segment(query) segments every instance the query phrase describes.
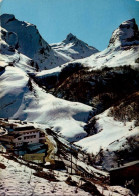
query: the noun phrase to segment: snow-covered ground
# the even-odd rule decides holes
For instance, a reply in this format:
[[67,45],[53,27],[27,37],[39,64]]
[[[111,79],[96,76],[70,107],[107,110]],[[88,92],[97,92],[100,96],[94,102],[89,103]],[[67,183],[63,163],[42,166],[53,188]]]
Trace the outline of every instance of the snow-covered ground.
[[[72,64],[80,64],[84,67],[90,68],[89,69],[89,71],[96,70],[101,70],[108,67],[109,68],[129,66],[129,65],[134,69],[139,70],[139,63],[136,62],[136,59],[138,59],[139,53],[139,46],[135,46],[129,50],[115,50],[114,52],[112,47],[108,48],[101,52],[94,54],[89,57],[83,59],[72,61]],[[70,64],[68,63],[66,63],[59,67],[54,68],[54,69],[42,71],[38,73],[36,73],[36,77],[40,78],[52,76],[58,76],[64,67],[66,67]]]
[[[2,53],[0,56],[2,60],[2,65],[5,69],[0,72],[1,76],[0,77],[0,117],[18,119],[36,122],[42,124],[46,125],[46,127],[52,127],[55,131],[64,136],[71,141],[77,141],[81,138],[85,137],[87,134],[84,130],[84,125],[87,120],[92,109],[91,107],[80,103],[75,102],[71,102],[56,98],[52,95],[45,92],[31,80],[28,74],[30,73],[34,73],[35,69],[29,65],[31,59],[20,53],[17,50],[13,51],[9,51],[9,32],[3,29],[2,28],[1,35],[2,39],[1,43],[1,47]],[[13,38],[10,42],[14,43]]]
[[[70,196],[74,195],[81,196],[88,196],[93,194],[88,193],[81,189],[76,186],[71,186],[65,183],[66,180],[69,175],[66,173],[54,170],[54,174],[55,176],[58,181],[57,182],[53,182],[33,175],[36,171],[35,170],[30,168],[25,165],[23,165],[12,160],[9,160],[0,154],[0,163],[5,165],[6,166],[5,170],[0,168],[0,195],[3,196],[21,196],[25,195],[28,196],[32,195],[35,196],[58,195],[63,196],[65,195]],[[99,185],[96,184],[97,189],[105,196],[113,195],[116,196],[135,196],[127,189],[123,188],[119,186],[107,186],[103,187]],[[72,179],[75,181],[80,185],[84,183],[80,178],[79,176],[72,175]],[[47,169],[42,170],[47,173],[51,172]]]
[[[121,50],[123,49],[115,50],[111,45],[110,47],[101,52],[98,53],[84,59],[80,60],[80,63],[91,69],[89,70],[96,70],[100,69],[100,70],[106,67],[118,67],[122,66],[131,65],[132,68],[137,69],[138,69],[138,63],[137,63],[134,61],[138,58],[138,54],[139,46],[135,46],[132,48],[128,50]],[[78,61],[79,60],[76,60],[76,64]]]
[[[0,83],[0,100],[1,98],[0,107],[0,117],[6,117],[36,122],[47,125],[45,127],[54,127],[54,130],[60,134],[61,134],[71,141],[73,140],[75,141],[87,135],[83,128],[89,116],[90,112],[92,112],[92,107],[79,103],[75,102],[71,102],[59,99],[50,94],[46,93],[40,88],[32,81],[30,81],[28,76],[26,72],[19,68],[21,66],[19,61],[18,66],[19,67],[15,67],[7,66],[4,72],[1,72]],[[5,62],[8,58],[8,55],[4,58]]]
[[[96,116],[96,122],[97,134],[88,137],[84,127],[85,126],[91,112],[93,112],[93,108],[84,104],[64,100],[57,98],[52,95],[47,93],[41,88],[27,75],[31,73],[36,73],[36,63],[33,68],[30,64],[32,57],[39,65],[41,72],[37,72],[37,77],[42,77],[54,75],[58,76],[61,71],[69,63],[63,64],[74,59],[79,51],[71,40],[67,40],[57,44],[53,44],[51,48],[47,42],[45,42],[39,34],[35,26],[29,23],[16,20],[13,15],[5,15],[3,18],[2,24],[7,30],[1,28],[1,35],[0,48],[1,52],[0,57],[0,117],[30,121],[39,123],[39,126],[44,128],[51,127],[54,131],[63,136],[70,141],[74,141],[84,150],[95,155],[102,149],[111,152],[121,150],[128,147],[127,138],[133,137],[138,140],[139,136],[139,127],[134,127],[134,121],[130,122],[118,122],[108,115],[109,110],[106,111]],[[0,195],[31,195],[33,191],[35,195],[75,195],[75,187],[71,187],[67,185],[61,179],[65,177],[60,174],[59,181],[57,184],[31,175],[34,171],[24,166],[19,165],[11,160],[7,161],[8,160],[0,155],[0,162],[6,166],[6,169],[0,169]],[[131,20],[121,24],[119,28],[114,32],[110,41],[108,48],[89,57],[83,59],[72,61],[72,65],[78,63],[85,67],[89,67],[92,70],[102,69],[106,67],[111,67],[130,66],[134,69],[139,69],[138,58],[138,40],[135,39],[135,20]],[[110,187],[106,190],[102,190],[102,187],[98,186],[104,195],[113,195],[117,196],[122,195],[132,195],[128,190],[120,187]],[[90,195],[79,189],[77,195]],[[87,167],[85,163],[79,162],[78,164],[85,168]],[[96,172],[96,170],[88,166],[89,173],[90,171]],[[45,68],[49,69],[54,67],[54,69],[48,70],[44,70]],[[56,193],[52,192],[55,186]],[[13,30],[13,25],[15,32],[8,32]],[[32,180],[29,183],[30,175]],[[29,53],[26,53],[27,49],[29,49]],[[61,65],[60,68],[56,66]],[[109,159],[109,166],[111,163]]]
[[[68,185],[64,182],[68,176],[66,173],[62,175],[62,172],[55,172],[56,178],[60,181],[56,182],[48,181],[48,180],[34,176],[33,173],[35,173],[35,170],[31,169],[30,168],[26,166],[7,159],[0,155],[0,162],[6,166],[6,169],[0,169],[0,195],[3,196],[22,196],[26,195],[27,196],[31,195],[35,196],[58,195],[64,196],[65,195],[70,196],[68,195],[87,196],[92,195],[90,194],[80,189],[79,188],[76,194],[76,187],[70,186]],[[49,171],[45,169],[45,172],[49,172]]]
[[[106,150],[107,148],[112,151],[115,151],[121,148],[123,144],[126,140],[126,138],[130,136],[134,136],[139,137],[139,127],[135,127],[134,122],[135,121],[130,122],[126,122],[126,123],[114,120],[113,117],[109,117],[108,114],[109,110],[107,110],[101,114],[96,116],[96,125],[97,131],[98,133],[89,137],[83,139],[78,142],[75,143],[80,146],[85,150],[90,153],[97,154],[101,148]],[[117,141],[118,140],[117,144],[113,142]],[[130,131],[130,130],[132,126],[132,131]],[[119,141],[120,139],[120,143]]]
[[82,149],[88,153],[95,155],[97,155],[102,149],[103,153],[103,165],[106,169],[110,169],[112,165],[116,167],[117,165],[117,160],[115,156],[114,152],[122,151],[126,150],[125,149],[130,151],[130,143],[127,141],[131,138],[135,140],[134,144],[137,148],[138,144],[139,136],[139,126],[135,126],[135,124],[134,120],[130,122],[129,121],[123,122],[118,121],[114,120],[114,118],[109,116],[108,113],[109,113],[109,109],[107,110],[101,114],[98,115],[94,118],[98,119],[96,121],[95,128],[97,129],[97,133],[94,135],[84,138],[77,142],[75,142],[75,144],[81,147],[82,147]]

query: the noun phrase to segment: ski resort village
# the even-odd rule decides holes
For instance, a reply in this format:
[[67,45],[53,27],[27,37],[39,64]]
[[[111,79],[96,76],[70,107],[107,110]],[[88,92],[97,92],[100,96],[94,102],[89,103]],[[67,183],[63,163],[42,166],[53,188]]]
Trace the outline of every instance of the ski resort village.
[[[25,186],[26,194],[32,194],[37,195],[36,183],[36,177],[41,178],[43,182],[40,189],[42,195],[46,195],[46,190],[48,195],[53,195],[53,193],[60,195],[65,195],[65,187],[66,189],[66,194],[81,195],[88,193],[85,195],[90,195],[94,194],[99,195],[108,195],[113,194],[113,190],[117,195],[133,194],[127,189],[119,186],[125,185],[125,181],[127,183],[126,186],[137,192],[138,179],[139,165],[139,161],[134,161],[129,164],[124,164],[122,159],[117,161],[117,167],[113,168],[104,171],[98,166],[94,164],[93,156],[87,153],[83,152],[79,146],[67,142],[61,137],[56,134],[50,129],[43,130],[32,123],[28,123],[25,121],[16,120],[0,119],[0,126],[1,124],[0,132],[1,136],[0,137],[1,146],[0,147],[0,156],[1,160],[0,167],[2,173],[5,169],[4,174],[6,171],[5,181],[8,174],[9,176],[9,172],[17,171],[21,175],[13,178],[19,182],[21,182],[17,180],[22,180],[22,175],[26,175],[22,171],[27,172],[26,176],[29,184],[28,191]],[[21,194],[20,189],[24,187],[18,185],[18,190],[16,189],[15,191],[19,191],[19,196]],[[3,196],[3,191],[9,191],[2,189],[4,181],[1,185],[1,193]],[[9,183],[14,185],[15,182],[7,179]],[[60,188],[62,183],[63,188]],[[18,170],[20,164],[21,168]],[[50,138],[53,137],[54,141]],[[43,183],[49,184],[49,186]],[[48,186],[50,189],[48,192]]]
[[109,43],[105,50],[101,51],[79,39],[75,34],[69,33],[64,40],[58,43],[49,44],[42,37],[36,25],[20,20],[12,14],[2,14],[0,17],[1,24],[0,29],[0,196],[51,196],[55,195],[62,196],[139,196],[139,33],[136,19],[132,18],[124,21],[116,27],[109,39]]

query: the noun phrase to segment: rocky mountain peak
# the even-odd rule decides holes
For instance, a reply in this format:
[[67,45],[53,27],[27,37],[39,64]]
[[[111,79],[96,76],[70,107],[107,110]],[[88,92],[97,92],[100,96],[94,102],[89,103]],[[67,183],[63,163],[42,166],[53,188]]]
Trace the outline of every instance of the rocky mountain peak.
[[78,39],[77,38],[77,37],[71,33],[69,33],[66,38],[66,41],[72,42]]
[[16,19],[14,15],[6,14],[4,14],[0,16],[1,24],[1,26],[9,32],[15,32],[18,37],[19,47],[18,51],[31,58],[34,58],[34,56],[41,48],[45,48],[48,46],[47,42],[44,41],[38,31],[35,25],[29,24],[31,23],[21,21],[17,19]]
[[120,46],[125,47],[123,46],[138,45],[139,43],[139,34],[138,27],[134,18],[133,19],[125,21],[122,23],[120,25],[113,33],[109,43],[109,46],[113,46],[118,47]]
[[[64,43],[64,45],[67,45],[72,44],[72,48],[75,47],[77,49],[83,49],[83,48],[88,50],[89,49],[93,50],[93,53],[95,53],[99,51],[97,49],[93,47],[88,45],[88,44],[83,41],[79,39],[74,35],[71,33],[69,33],[66,38],[62,43]],[[91,55],[90,53],[89,55]],[[84,57],[86,57],[85,55]]]
[[2,23],[7,23],[11,21],[15,20],[15,16],[12,14],[4,14],[0,16],[1,22]]

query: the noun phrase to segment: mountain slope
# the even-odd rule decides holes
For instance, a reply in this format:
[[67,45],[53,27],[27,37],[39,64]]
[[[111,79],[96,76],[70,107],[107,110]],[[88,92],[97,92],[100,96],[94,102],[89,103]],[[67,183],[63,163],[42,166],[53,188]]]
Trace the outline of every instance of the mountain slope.
[[[84,69],[88,68],[89,71],[98,70],[102,71],[101,70],[105,68],[112,68],[129,66],[134,69],[138,69],[139,67],[139,33],[138,28],[134,19],[123,22],[114,32],[110,40],[109,45],[104,51],[100,52],[98,52],[86,58],[78,60],[73,61],[69,63],[67,63],[56,69],[52,69],[52,70],[47,72],[47,71],[42,72],[37,75],[38,78],[47,78],[47,77],[52,75],[52,76],[56,75],[57,79],[57,81],[59,80],[59,76],[63,71],[67,69],[71,66],[72,68],[78,66],[83,67]],[[69,76],[67,72],[67,79],[71,74]],[[78,69],[74,71],[75,74]]]
[[[87,135],[83,128],[86,123],[92,112],[92,108],[86,105],[74,102],[67,101],[56,98],[52,95],[45,92],[30,78],[30,74],[36,72],[35,68],[31,66],[34,62],[33,60],[20,53],[14,48],[16,44],[17,37],[11,35],[15,35],[15,33],[9,32],[1,27],[0,37],[1,35],[0,48],[1,52],[0,57],[1,61],[0,72],[0,117],[8,118],[19,119],[36,122],[44,125],[44,127],[53,127],[54,130],[66,138],[71,141],[77,141]],[[12,48],[10,44],[12,43]]]
[[[94,107],[94,117],[90,123],[85,128],[88,134],[85,138],[80,140],[76,144],[89,153],[94,154],[95,163],[97,163],[108,169],[113,165],[116,166],[119,155],[125,152],[126,156],[124,158],[126,162],[138,159],[136,152],[135,152],[138,148],[137,142],[139,135],[138,119],[138,115],[134,116],[138,111],[138,106],[134,103],[130,104],[130,100],[135,100],[135,95],[139,90],[139,38],[138,29],[134,19],[128,21],[124,22],[116,29],[112,35],[109,46],[103,51],[83,59],[72,61],[71,63],[67,63],[58,68],[53,69],[49,72],[45,71],[38,73],[35,78],[39,85],[45,86],[46,90],[52,92],[55,96],[72,101],[78,101],[90,105]],[[118,105],[117,110],[115,107],[116,103]],[[127,159],[130,154],[131,160]],[[124,107],[126,111],[124,114]],[[131,143],[127,142],[131,140]],[[135,142],[135,145],[131,145]]]
[[17,35],[13,32],[9,32],[3,28],[0,28],[0,38],[1,36],[0,45],[0,65],[2,66],[1,69],[7,66],[7,65],[12,66],[16,66],[20,68],[26,72],[28,73],[31,72],[35,72],[38,68],[37,63],[36,63],[31,59],[19,52],[15,49],[17,44]]
[[110,169],[112,165],[117,167],[117,163],[118,159],[124,159],[124,162],[134,161],[139,159],[138,153],[139,145],[138,141],[139,141],[139,104],[139,92],[136,92],[127,97],[114,106],[110,108],[104,112],[92,118],[89,122],[86,128],[88,133],[88,137],[83,139],[76,143],[78,145],[88,152],[94,154],[95,158],[94,158],[96,163],[99,164],[108,169]]
[[[76,57],[77,59],[85,57],[97,52],[97,50],[92,47],[87,46],[85,43],[76,39],[75,45],[70,51],[69,47],[67,51],[65,45],[60,46],[64,48],[60,50],[58,50],[54,47],[51,47],[41,36],[36,26],[27,22],[23,22],[16,19],[14,15],[6,14],[4,14],[0,16],[1,26],[5,29],[10,33],[12,34],[10,40],[13,38],[15,41],[15,43],[11,42],[12,43],[8,42],[9,45],[20,52],[21,53],[34,60],[38,65],[39,70],[50,69],[61,65],[72,60]],[[78,53],[82,51],[81,55]],[[61,50],[64,51],[66,52],[61,52]],[[66,40],[65,42],[62,43],[66,43]]]
[[[3,66],[0,67],[0,117],[25,120],[36,122],[41,124],[45,127],[52,127],[57,133],[61,134],[70,141],[77,141],[87,135],[83,128],[87,121],[91,112],[92,112],[92,108],[83,104],[72,102],[67,101],[56,98],[52,95],[46,93],[33,82],[27,74],[34,70],[28,70],[28,65],[25,63],[28,58],[23,55],[21,60],[16,64],[15,62],[18,58],[18,53],[10,52],[9,54],[3,55]],[[10,58],[10,65],[7,64]],[[26,67],[22,68],[26,65]]]
[[110,40],[109,47],[122,47],[134,45],[139,45],[139,36],[138,27],[135,21],[135,19],[130,19],[132,20],[125,21],[114,31]]
[[61,100],[49,94],[47,94],[33,82],[29,78],[21,69],[14,67],[7,66],[4,72],[0,72],[1,75],[0,80],[0,117],[7,118],[18,119],[36,122],[44,125],[44,127],[52,127],[57,133],[61,134],[70,141],[75,141],[80,139],[87,135],[83,128],[87,120],[92,109],[91,107],[78,103]]
[[59,54],[51,48],[49,44],[43,39],[39,33],[39,32],[35,25],[33,25],[29,23],[20,21],[16,19],[14,15],[6,14],[4,14],[0,16],[1,24],[2,27],[8,31],[13,33],[17,38],[17,42],[15,48],[16,49],[23,54],[34,60],[36,63],[37,61],[40,70],[46,69],[50,69],[57,66],[69,61],[69,58],[66,57],[60,54]]
[[134,19],[129,21],[123,22],[117,30],[115,30],[110,41],[108,48],[89,57],[68,63],[56,68],[49,71],[44,71],[37,73],[34,77],[36,81],[40,86],[42,85],[47,90],[52,92],[57,97],[66,99],[72,101],[77,101],[96,107],[99,112],[111,107],[111,105],[128,95],[139,90],[138,88],[139,84],[139,79],[138,74],[139,68],[138,53],[139,55],[138,34],[138,29]]
[[[30,65],[33,60],[20,53],[16,49],[18,37],[16,34],[3,29],[1,30],[2,35],[1,46],[3,64],[0,68],[0,116],[36,122],[45,127],[53,127],[53,130],[59,134],[64,136],[68,141],[78,141],[77,144],[90,153],[94,153],[95,156],[100,155],[101,146],[106,153],[108,148],[111,153],[120,151],[123,144],[125,149],[129,149],[129,145],[125,141],[131,138],[138,139],[138,123],[133,122],[136,120],[132,114],[134,109],[138,111],[136,107],[129,107],[133,105],[131,103],[128,107],[121,102],[127,103],[134,93],[139,92],[139,71],[138,52],[139,48],[138,43],[138,32],[134,19],[126,22],[122,23],[122,28],[119,27],[115,36],[115,31],[112,36],[114,38],[106,50],[95,54],[89,57],[68,63],[47,71],[37,72]],[[122,118],[117,118],[117,113],[127,107],[124,116],[129,114],[130,118],[126,121],[126,125]],[[101,155],[99,158],[99,163],[110,168],[110,164],[114,162],[113,155],[107,166],[108,159],[101,160]],[[94,119],[86,126],[87,121],[93,116],[97,115],[95,121]],[[59,99],[43,90],[42,85],[49,93],[49,89]],[[125,32],[125,37],[124,39],[120,39],[121,31],[123,32],[122,38],[123,38]],[[59,98],[76,101],[77,102],[70,102]],[[116,104],[118,105],[117,109],[114,108]],[[127,96],[127,100],[123,99]],[[38,86],[35,82],[36,82],[40,85]],[[132,125],[132,132],[130,130]]]
[[51,44],[51,47],[60,53],[65,54],[65,55],[70,57],[72,59],[70,60],[77,59],[81,59],[89,56],[98,52],[99,52],[98,50],[91,46],[89,46],[84,42],[78,39],[77,37],[70,33],[71,34],[68,34],[65,40],[59,43]]

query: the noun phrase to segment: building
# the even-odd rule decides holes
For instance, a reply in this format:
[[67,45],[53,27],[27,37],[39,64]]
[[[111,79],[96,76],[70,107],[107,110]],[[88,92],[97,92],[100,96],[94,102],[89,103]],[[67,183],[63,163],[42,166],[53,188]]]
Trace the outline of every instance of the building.
[[15,130],[8,133],[8,134],[1,137],[0,138],[0,142],[1,142],[8,146],[9,148],[9,145],[13,145],[13,148],[15,148],[23,146],[23,144],[30,144],[41,143],[45,143],[46,139],[45,137],[45,133],[39,129],[37,129],[32,126],[23,126],[21,127],[17,127],[13,129]]
[[15,128],[14,133],[16,133],[20,134],[19,136],[14,138],[13,140],[13,144],[14,143],[16,147],[22,146],[24,142],[25,143],[29,144],[40,143],[45,143],[46,139],[45,137],[45,133],[39,129],[37,129],[32,126],[24,126],[26,127],[21,127]]
[[45,134],[43,130],[34,127],[32,123],[28,123],[21,121],[10,120],[0,119],[0,123],[1,129],[6,131],[6,134],[1,134],[0,137],[0,142],[6,151],[19,156],[24,156],[25,160],[31,161],[44,162],[48,161],[52,163],[54,163],[55,154],[55,150],[54,145]]
[[117,168],[114,168],[109,171],[110,173],[110,184],[113,185],[118,185],[125,186],[127,182],[132,181],[133,183],[134,188],[133,188],[134,190],[132,191],[136,192],[135,196],[136,195],[138,191],[137,191],[139,187],[139,160],[131,162],[130,162],[123,165]]

